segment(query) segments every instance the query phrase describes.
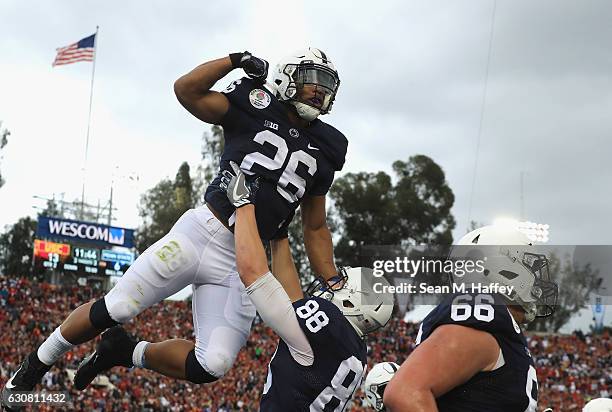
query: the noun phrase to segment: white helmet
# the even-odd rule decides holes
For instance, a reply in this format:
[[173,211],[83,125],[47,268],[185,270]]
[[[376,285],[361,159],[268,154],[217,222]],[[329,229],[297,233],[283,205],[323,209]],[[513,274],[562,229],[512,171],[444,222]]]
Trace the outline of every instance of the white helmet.
[[598,398],[590,401],[586,404],[582,410],[584,412],[612,412],[612,399],[608,398]]
[[[287,101],[296,107],[297,112],[300,117],[308,121],[314,120],[321,114],[326,114],[331,110],[340,82],[338,74],[334,66],[323,51],[309,46],[309,49],[297,51],[281,59],[274,72],[272,81],[277,90],[277,97],[282,101]],[[298,100],[298,90],[308,84],[317,85],[317,90],[325,93],[321,103],[316,103]]]
[[388,292],[389,281],[382,277],[375,277],[371,268],[341,268],[337,282],[330,284],[319,277],[308,287],[307,294],[321,297],[330,301],[336,305],[351,324],[361,338],[362,337],[383,327],[388,323],[393,312],[394,300],[393,294]]
[[366,377],[364,385],[364,389],[366,396],[367,403],[377,411],[384,411],[383,398],[384,391],[387,385],[399,369],[399,365],[393,362],[382,362],[373,366],[373,367]]
[[516,228],[504,226],[493,225],[480,228],[469,233],[460,239],[451,251],[450,258],[475,261],[481,260],[483,271],[476,271],[465,275],[453,274],[454,283],[480,284],[485,285],[496,284],[514,287],[512,291],[501,295],[514,304],[521,306],[525,312],[525,318],[527,322],[531,322],[537,317],[545,317],[552,314],[557,301],[558,293],[557,285],[551,281],[548,269],[548,260],[545,255],[537,253],[528,237]]

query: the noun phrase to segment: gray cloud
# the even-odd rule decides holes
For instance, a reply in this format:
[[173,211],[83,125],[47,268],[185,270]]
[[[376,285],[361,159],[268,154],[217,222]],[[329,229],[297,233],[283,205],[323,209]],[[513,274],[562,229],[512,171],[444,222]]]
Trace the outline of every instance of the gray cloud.
[[[327,120],[346,133],[351,141],[346,171],[390,169],[391,162],[418,153],[429,155],[443,167],[457,200],[453,210],[458,222],[455,238],[465,232],[485,74],[493,0],[456,1],[438,0],[364,3],[319,1],[286,3],[238,2],[112,2],[102,7],[91,1],[77,4],[36,2],[35,8],[16,3],[0,5],[0,45],[9,59],[25,48],[32,65],[40,64],[44,57],[51,63],[54,48],[75,40],[101,25],[98,99],[114,110],[125,129],[171,137],[199,152],[199,130],[205,129],[180,108],[171,92],[174,79],[202,61],[246,48],[280,55],[290,50],[277,50],[291,38],[299,49],[305,41],[325,50],[339,67],[342,83],[336,106]],[[608,189],[612,180],[610,163],[612,119],[612,25],[612,3],[605,0],[574,1],[570,0],[498,0],[472,218],[485,224],[499,214],[519,216],[520,206],[519,174],[527,172],[524,187],[526,218],[551,224],[551,241],[559,243],[610,243],[612,197]]]

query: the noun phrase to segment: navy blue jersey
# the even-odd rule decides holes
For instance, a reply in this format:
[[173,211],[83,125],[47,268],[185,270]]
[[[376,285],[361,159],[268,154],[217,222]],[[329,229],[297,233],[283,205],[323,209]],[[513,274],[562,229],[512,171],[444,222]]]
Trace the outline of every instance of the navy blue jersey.
[[[260,235],[264,240],[279,237],[291,220],[300,201],[306,195],[326,195],[333,181],[334,172],[341,169],[344,163],[348,143],[344,135],[331,126],[317,119],[304,129],[289,123],[288,106],[279,100],[262,84],[248,78],[242,78],[232,83],[224,92],[230,103],[230,108],[220,123],[224,130],[225,145],[220,164],[220,170],[231,169],[228,162],[235,161],[247,175],[249,181],[261,177],[256,199],[256,218]],[[206,190],[205,201],[232,227],[235,208],[228,201],[225,191],[219,187],[219,175]]]
[[270,363],[268,375],[260,405],[260,412],[290,412],[313,411],[338,412],[343,411],[346,405],[361,382],[366,366],[366,345],[340,311],[333,303],[318,297],[312,297],[299,300],[293,303],[298,321],[308,340],[314,353],[314,363],[310,366],[302,366],[294,360],[285,342],[281,340]]
[[488,332],[497,340],[504,358],[504,365],[493,371],[478,373],[465,383],[455,388],[435,400],[441,412],[535,412],[537,407],[538,387],[535,367],[525,339],[519,326],[513,318],[501,297],[487,294],[457,294],[448,297],[431,312],[422,322],[417,338],[417,344],[427,339],[438,326],[449,324],[460,325]]

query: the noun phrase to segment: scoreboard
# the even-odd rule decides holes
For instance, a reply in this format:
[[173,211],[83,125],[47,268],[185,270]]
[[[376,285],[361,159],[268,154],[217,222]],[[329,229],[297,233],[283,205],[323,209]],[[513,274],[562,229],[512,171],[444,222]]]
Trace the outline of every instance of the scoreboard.
[[61,243],[45,240],[35,239],[34,244],[34,264],[36,272],[42,272],[46,270],[51,270],[66,273],[73,273],[82,276],[94,275],[105,276],[119,276],[123,275],[129,266],[134,260],[134,252],[127,250],[119,250],[108,248],[100,248],[85,246],[71,242]]

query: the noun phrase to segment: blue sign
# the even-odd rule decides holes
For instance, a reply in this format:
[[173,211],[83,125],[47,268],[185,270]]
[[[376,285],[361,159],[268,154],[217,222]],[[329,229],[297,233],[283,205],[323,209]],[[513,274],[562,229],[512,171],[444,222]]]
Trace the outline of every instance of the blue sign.
[[106,261],[112,263],[117,263],[120,265],[129,265],[133,263],[134,259],[134,253],[130,252],[123,252],[111,250],[102,250],[101,256],[101,260]]
[[40,238],[48,238],[67,239],[91,243],[114,245],[121,246],[129,248],[134,247],[134,229],[129,229],[109,226],[96,223],[79,221],[67,219],[45,217],[41,216],[38,220],[37,235]]

